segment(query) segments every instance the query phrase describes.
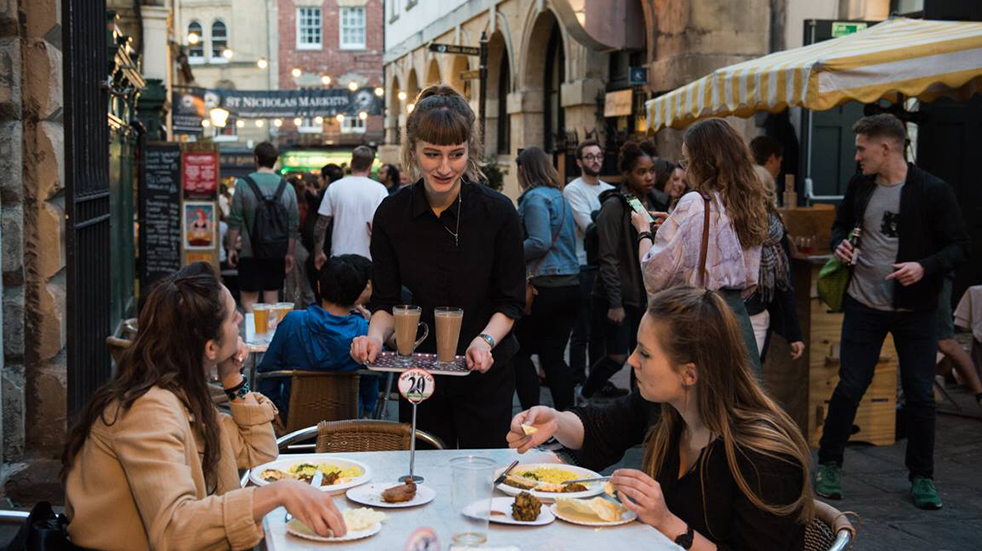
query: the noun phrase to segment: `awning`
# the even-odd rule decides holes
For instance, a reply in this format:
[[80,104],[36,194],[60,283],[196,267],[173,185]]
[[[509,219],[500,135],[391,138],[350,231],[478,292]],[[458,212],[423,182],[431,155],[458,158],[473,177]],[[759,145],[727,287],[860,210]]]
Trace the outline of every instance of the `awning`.
[[882,98],[896,99],[897,94],[929,101],[945,96],[963,99],[982,91],[982,22],[929,21],[897,18],[885,21],[858,33],[794,49],[778,52],[753,60],[722,68],[696,81],[646,102],[647,119],[650,133],[665,127],[682,128],[703,117],[735,115],[745,117],[759,111],[779,112],[789,106],[798,106],[816,110],[826,110],[851,100],[872,103]]

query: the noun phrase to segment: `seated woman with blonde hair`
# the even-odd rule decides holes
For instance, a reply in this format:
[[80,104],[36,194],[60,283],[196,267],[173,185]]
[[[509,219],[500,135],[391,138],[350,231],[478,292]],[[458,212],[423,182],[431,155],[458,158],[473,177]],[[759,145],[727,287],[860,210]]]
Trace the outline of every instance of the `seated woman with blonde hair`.
[[[686,549],[698,550],[731,549],[802,550],[806,525],[812,520],[814,504],[809,483],[809,451],[802,434],[787,414],[761,389],[752,372],[740,329],[729,307],[716,292],[681,285],[652,296],[638,332],[638,346],[629,360],[637,376],[638,390],[605,407],[576,408],[561,413],[541,405],[516,415],[507,439],[521,454],[552,437],[577,454],[581,465],[598,471],[620,460],[627,448],[644,444],[643,470],[617,469],[610,480],[623,504],[643,521]],[[540,430],[526,437],[521,424],[533,425]]]
[[[74,545],[101,550],[178,550],[249,549],[262,540],[261,518],[280,505],[321,535],[344,535],[346,528],[329,495],[298,481],[281,481],[255,488],[239,488],[238,470],[274,460],[278,451],[271,422],[277,409],[261,394],[252,393],[239,371],[248,353],[237,332],[242,318],[231,295],[208,264],[195,263],[158,282],[141,308],[136,339],[122,358],[114,378],[96,391],[70,432],[63,459],[62,479],[65,485],[69,536]],[[207,374],[215,367],[230,400],[231,416],[217,412],[208,389]]]

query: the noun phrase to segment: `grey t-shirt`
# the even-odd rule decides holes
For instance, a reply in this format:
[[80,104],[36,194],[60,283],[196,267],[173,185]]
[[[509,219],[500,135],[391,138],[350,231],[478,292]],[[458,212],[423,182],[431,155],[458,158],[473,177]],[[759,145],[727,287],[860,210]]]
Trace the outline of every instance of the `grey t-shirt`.
[[895,270],[892,265],[896,262],[899,245],[899,218],[901,193],[904,183],[886,185],[877,183],[865,212],[859,246],[860,250],[848,291],[851,297],[870,308],[886,311],[896,311],[893,302],[895,281],[884,279]]

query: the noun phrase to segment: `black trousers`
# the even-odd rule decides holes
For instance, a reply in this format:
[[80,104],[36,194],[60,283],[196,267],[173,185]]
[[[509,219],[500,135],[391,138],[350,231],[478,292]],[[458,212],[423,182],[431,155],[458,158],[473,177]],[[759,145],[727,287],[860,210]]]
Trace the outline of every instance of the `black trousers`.
[[818,454],[820,463],[836,463],[842,465],[845,445],[849,437],[859,403],[872,381],[882,345],[888,332],[892,334],[898,355],[901,384],[905,398],[905,409],[908,440],[905,461],[911,476],[933,477],[933,460],[936,408],[933,392],[933,383],[937,342],[937,315],[935,310],[916,312],[893,312],[871,309],[847,295],[844,301],[844,320],[842,328],[839,381],[830,400]]
[[537,287],[538,294],[533,301],[531,314],[520,319],[516,333],[521,348],[514,359],[517,392],[522,408],[527,409],[539,404],[540,384],[531,356],[537,354],[547,379],[555,409],[563,411],[573,406],[574,381],[572,372],[564,359],[565,348],[572,328],[577,319],[580,308],[580,285],[562,287]]
[[580,284],[580,311],[571,333],[569,347],[569,363],[572,373],[574,384],[581,384],[586,378],[586,367],[597,362],[603,354],[603,341],[602,326],[597,326],[592,315],[592,292],[598,272],[597,266],[581,265],[579,274]]
[[625,313],[625,320],[619,325],[612,323],[607,317],[610,302],[604,297],[594,295],[592,303],[594,326],[602,328],[603,346],[602,356],[591,367],[589,376],[583,386],[582,391],[584,396],[589,398],[597,391],[616,373],[623,367],[624,363],[612,360],[609,356],[618,355],[630,355],[637,344],[637,334],[641,319],[644,313],[644,309],[636,306],[624,305]]
[[[515,377],[511,359],[502,363],[496,362],[488,372],[483,374],[474,372],[464,377],[448,376],[435,376],[436,386],[433,395],[426,401],[418,405],[417,418],[417,428],[439,437],[449,449],[486,449],[507,447],[506,435],[510,429],[512,414],[512,402],[515,390]],[[412,405],[404,399],[399,400],[399,416],[401,422],[412,422]],[[448,381],[448,379],[461,379],[456,381]]]

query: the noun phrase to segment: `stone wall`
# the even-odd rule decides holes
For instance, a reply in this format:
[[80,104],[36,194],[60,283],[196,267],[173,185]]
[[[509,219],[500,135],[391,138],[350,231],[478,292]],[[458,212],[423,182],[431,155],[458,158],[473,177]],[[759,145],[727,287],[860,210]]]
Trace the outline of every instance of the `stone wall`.
[[4,491],[8,496],[15,495],[27,479],[49,479],[57,475],[55,459],[60,453],[66,429],[67,358],[66,354],[64,221],[65,217],[62,36],[60,2],[56,0],[0,0],[0,197],[2,230],[3,306],[3,354],[2,384]]

